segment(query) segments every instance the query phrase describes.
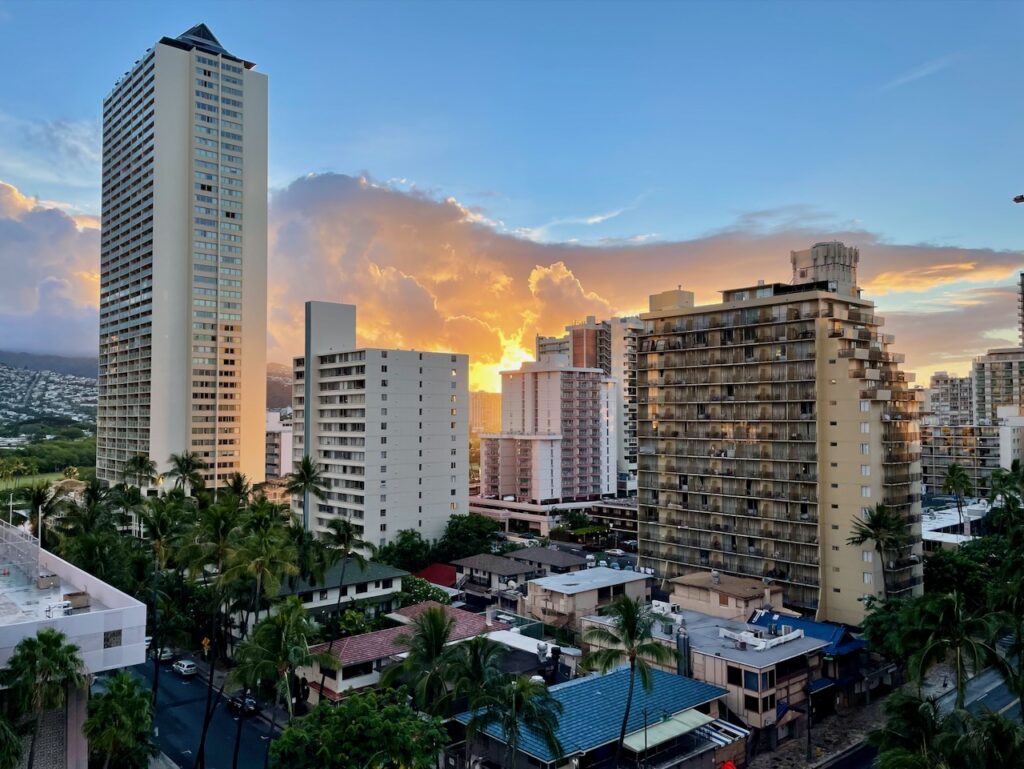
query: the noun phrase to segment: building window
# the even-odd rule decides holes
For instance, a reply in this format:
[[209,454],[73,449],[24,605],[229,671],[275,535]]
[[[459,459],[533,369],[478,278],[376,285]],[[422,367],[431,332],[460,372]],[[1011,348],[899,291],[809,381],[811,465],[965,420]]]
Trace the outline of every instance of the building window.
[[869,585],[873,584],[873,572],[863,572],[863,582],[865,585]]
[[729,606],[729,598],[727,595],[719,593],[719,606]]
[[762,698],[762,712],[769,712],[774,711],[776,707],[775,694],[771,694],[767,696]]
[[860,411],[863,413],[869,412],[871,404],[869,400],[861,400],[859,404]]
[[860,450],[862,455],[870,455],[870,444],[862,443],[860,446]]
[[742,685],[742,672],[740,668],[732,666],[727,666],[727,683],[731,685],[738,686]]
[[759,698],[755,696],[745,695],[744,700],[744,706],[745,710],[756,713],[759,712]]
[[744,689],[752,691],[759,691],[758,682],[758,674],[753,671],[744,671]]
[[368,590],[368,583],[360,583],[356,585],[356,593],[359,594],[366,593]]
[[389,578],[382,581],[382,589],[391,589],[393,586],[393,578]]
[[319,591],[319,600],[326,600],[328,597],[328,590],[323,590]]
[[860,422],[860,432],[863,434],[870,434],[870,422]]
[[871,486],[861,486],[861,496],[864,498],[871,498]]
[[862,558],[863,562],[868,563],[873,563],[874,552],[869,550],[862,552]]
[[761,690],[773,689],[775,685],[775,671],[773,669],[761,673]]
[[861,476],[866,477],[870,476],[871,472],[870,465],[861,465],[860,468]]
[[118,647],[122,646],[122,630],[120,629],[115,630],[105,631],[103,635],[103,648],[106,649]]

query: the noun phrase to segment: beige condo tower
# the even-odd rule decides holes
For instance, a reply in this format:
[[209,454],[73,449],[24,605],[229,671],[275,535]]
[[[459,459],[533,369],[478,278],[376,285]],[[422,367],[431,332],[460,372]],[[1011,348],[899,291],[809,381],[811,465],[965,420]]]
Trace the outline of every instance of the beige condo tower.
[[267,154],[267,77],[227,51],[205,25],[199,24],[176,38],[162,38],[127,71],[104,100],[99,375],[97,419],[97,477],[108,482],[121,481],[126,461],[139,454],[150,457],[164,474],[170,453],[196,452],[206,465],[206,484],[220,486],[233,472],[244,472],[252,482],[264,481],[266,374]]
[[[724,290],[722,303],[694,307],[653,296],[638,350],[639,460],[639,530],[641,565],[654,568],[661,579],[706,570],[761,579],[784,588],[787,605],[822,619],[857,624],[863,620],[865,596],[917,594],[923,589],[920,556],[920,452],[916,394],[907,387],[911,377],[898,369],[903,356],[889,350],[894,337],[879,332],[883,322],[856,286],[857,250],[833,241],[792,253],[793,282]],[[847,544],[855,523],[879,503],[906,519],[910,541],[906,547],[879,560],[872,541],[858,547]]]

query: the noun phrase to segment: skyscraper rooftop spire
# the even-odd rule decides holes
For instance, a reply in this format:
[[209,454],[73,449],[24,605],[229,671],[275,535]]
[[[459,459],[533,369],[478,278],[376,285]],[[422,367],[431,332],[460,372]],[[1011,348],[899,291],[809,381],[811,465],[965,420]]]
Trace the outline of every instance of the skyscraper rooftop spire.
[[238,58],[227,51],[205,23],[199,23],[175,38],[164,37],[160,42],[169,45],[187,50],[198,49],[209,53],[222,55],[236,61],[242,61],[247,68],[252,68],[252,64]]

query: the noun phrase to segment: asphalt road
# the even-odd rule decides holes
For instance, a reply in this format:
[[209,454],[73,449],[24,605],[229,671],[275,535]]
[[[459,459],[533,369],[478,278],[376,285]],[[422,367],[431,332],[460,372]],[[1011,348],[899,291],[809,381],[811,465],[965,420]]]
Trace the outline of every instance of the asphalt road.
[[[157,743],[166,756],[184,769],[191,769],[194,763],[202,728],[207,693],[206,680],[200,676],[184,679],[171,671],[170,662],[162,666],[156,715]],[[228,711],[224,697],[217,704],[206,742],[206,769],[231,769],[238,719]],[[239,769],[261,769],[264,764],[268,723],[259,717],[242,718],[242,729],[238,765]],[[131,672],[146,681],[147,686],[151,686],[153,666],[151,662],[130,668]]]

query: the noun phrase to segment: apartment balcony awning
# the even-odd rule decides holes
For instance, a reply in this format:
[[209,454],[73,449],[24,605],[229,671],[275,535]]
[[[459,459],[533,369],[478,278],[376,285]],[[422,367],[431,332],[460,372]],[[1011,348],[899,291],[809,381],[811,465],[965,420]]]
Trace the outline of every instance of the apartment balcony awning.
[[634,753],[640,753],[655,747],[673,739],[689,733],[716,720],[712,717],[693,709],[683,711],[670,718],[650,724],[645,729],[641,729],[625,737],[624,746]]

